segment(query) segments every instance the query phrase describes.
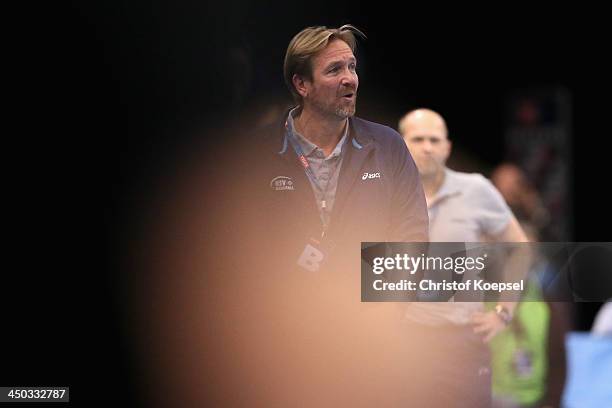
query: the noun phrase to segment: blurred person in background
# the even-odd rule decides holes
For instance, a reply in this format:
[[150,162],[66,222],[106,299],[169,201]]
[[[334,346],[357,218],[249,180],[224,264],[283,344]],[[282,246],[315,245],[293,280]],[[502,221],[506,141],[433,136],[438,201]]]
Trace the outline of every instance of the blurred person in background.
[[602,305],[596,316],[592,329],[592,333],[596,335],[608,336],[612,336],[612,301],[608,301]]
[[[508,328],[493,339],[491,343],[492,363],[493,407],[498,408],[533,408],[560,407],[566,376],[566,360],[565,337],[570,330],[569,308],[567,303],[548,301],[541,287],[541,282],[547,279],[545,275],[552,273],[550,263],[542,257],[537,257],[532,265],[526,283],[526,289],[516,308],[514,316]],[[538,242],[538,230],[528,224],[521,224],[530,242]]]
[[[507,327],[511,319],[516,303],[499,301],[494,311],[485,311],[483,302],[414,302],[409,304],[405,317],[413,340],[418,342],[417,346],[409,345],[409,349],[416,350],[413,362],[418,361],[419,370],[410,378],[411,389],[418,406],[491,407],[491,382],[489,349],[486,343]],[[406,114],[399,122],[399,130],[418,167],[425,193],[430,222],[430,241],[435,242],[523,242],[527,240],[519,224],[499,193],[488,180],[481,175],[456,172],[445,166],[451,152],[451,146],[445,121],[438,113],[428,109],[417,109]]]
[[541,232],[545,230],[550,220],[550,215],[546,209],[538,192],[529,181],[524,173],[517,165],[510,163],[503,163],[495,167],[491,175],[491,180],[515,215],[519,222],[524,222],[529,224]]

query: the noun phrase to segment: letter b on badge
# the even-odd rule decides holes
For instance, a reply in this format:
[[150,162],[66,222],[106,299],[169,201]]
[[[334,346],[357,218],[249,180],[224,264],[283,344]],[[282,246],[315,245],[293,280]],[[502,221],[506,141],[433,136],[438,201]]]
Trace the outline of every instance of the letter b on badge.
[[301,267],[307,270],[314,272],[320,270],[320,265],[324,258],[324,253],[315,247],[309,244],[307,244],[304,249],[298,260],[297,264]]

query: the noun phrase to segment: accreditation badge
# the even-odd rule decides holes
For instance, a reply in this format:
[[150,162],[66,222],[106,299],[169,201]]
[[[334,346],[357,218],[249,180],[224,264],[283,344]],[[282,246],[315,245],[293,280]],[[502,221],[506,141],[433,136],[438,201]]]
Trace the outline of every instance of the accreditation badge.
[[310,272],[316,272],[320,270],[329,253],[330,253],[333,246],[330,241],[324,242],[311,238],[306,244],[297,261],[298,266]]
[[325,258],[325,254],[321,245],[321,242],[313,238],[307,243],[297,261],[298,266],[307,270],[311,272],[316,272],[321,268],[321,264]]

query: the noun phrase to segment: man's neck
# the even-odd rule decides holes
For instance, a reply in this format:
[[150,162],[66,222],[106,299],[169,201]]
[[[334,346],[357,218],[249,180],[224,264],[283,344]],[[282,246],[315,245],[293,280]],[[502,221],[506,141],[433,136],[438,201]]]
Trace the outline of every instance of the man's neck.
[[421,179],[423,187],[427,202],[429,203],[433,200],[440,189],[441,188],[445,178],[445,172],[443,167],[441,170],[431,175],[427,176],[421,175]]
[[312,143],[322,149],[326,157],[330,155],[337,145],[344,133],[347,123],[347,119],[334,119],[326,118],[316,114],[309,110],[303,109],[299,116],[294,119],[295,130]]

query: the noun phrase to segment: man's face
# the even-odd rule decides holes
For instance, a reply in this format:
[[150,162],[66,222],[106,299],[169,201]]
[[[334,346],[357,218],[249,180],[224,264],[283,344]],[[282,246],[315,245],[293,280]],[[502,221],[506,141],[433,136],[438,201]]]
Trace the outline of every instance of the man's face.
[[442,171],[449,156],[451,148],[451,144],[446,135],[446,129],[443,124],[427,118],[417,118],[407,123],[402,136],[408,148],[414,159],[420,174],[424,177],[431,177]]
[[306,95],[304,97],[304,106],[312,109],[323,115],[344,119],[355,115],[358,78],[356,71],[356,59],[350,48],[344,41],[335,39],[331,41],[326,48],[317,54],[312,61],[312,80],[305,80]]

